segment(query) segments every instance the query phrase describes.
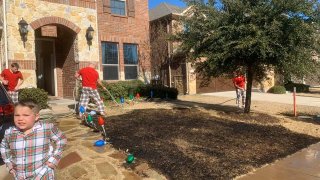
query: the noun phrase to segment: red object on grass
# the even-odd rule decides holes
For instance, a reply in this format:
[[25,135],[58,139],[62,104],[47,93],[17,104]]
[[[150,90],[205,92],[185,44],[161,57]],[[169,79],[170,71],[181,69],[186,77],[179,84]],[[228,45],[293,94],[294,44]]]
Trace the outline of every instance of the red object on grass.
[[139,99],[140,98],[140,94],[138,92],[136,95],[136,99]]
[[98,119],[98,124],[101,126],[105,124],[105,121],[104,120],[100,115]]

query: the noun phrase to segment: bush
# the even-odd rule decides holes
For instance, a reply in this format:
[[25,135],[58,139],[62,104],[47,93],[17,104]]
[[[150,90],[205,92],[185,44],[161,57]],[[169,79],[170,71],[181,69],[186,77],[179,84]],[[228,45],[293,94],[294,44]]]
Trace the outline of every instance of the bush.
[[[125,97],[123,98],[129,97],[130,93],[134,96],[136,93],[140,92],[141,87],[145,86],[143,82],[139,80],[134,80],[130,81],[120,81],[112,83],[103,82],[103,84],[112,95],[115,99],[119,99],[121,97]],[[108,92],[104,91],[101,87],[99,87],[99,91],[102,98],[106,100],[112,100],[112,99]]]
[[45,90],[37,88],[23,88],[25,89],[21,89],[19,93],[19,100],[32,100],[39,105],[40,109],[45,109],[49,107],[48,104],[48,94]]
[[271,87],[268,91],[269,93],[278,94],[285,94],[286,92],[286,91],[285,87],[281,86],[275,86]]
[[178,90],[175,88],[171,88],[159,85],[154,86],[152,85],[145,85],[141,90],[140,95],[144,97],[151,97],[151,90],[153,93],[153,98],[162,98],[162,99],[166,98],[173,99],[177,99],[178,94]]
[[[138,80],[133,80],[131,81],[120,81],[111,83],[103,82],[102,81],[103,84],[112,95],[115,99],[120,99],[120,97],[129,98],[129,97],[131,93],[134,97],[137,93],[139,93],[141,97],[150,97],[150,93],[152,89],[154,97],[155,98],[164,98],[177,99],[178,93],[178,89],[174,88],[165,87],[161,85],[152,86],[154,85],[145,85],[142,81]],[[101,96],[102,99],[107,100],[112,100],[112,99],[108,92],[104,91],[100,86],[99,88],[99,92]]]
[[298,83],[295,83],[291,81],[290,81],[284,85],[286,90],[289,91],[293,92],[293,88],[296,87],[296,92],[309,92],[309,87],[311,86],[307,85]]

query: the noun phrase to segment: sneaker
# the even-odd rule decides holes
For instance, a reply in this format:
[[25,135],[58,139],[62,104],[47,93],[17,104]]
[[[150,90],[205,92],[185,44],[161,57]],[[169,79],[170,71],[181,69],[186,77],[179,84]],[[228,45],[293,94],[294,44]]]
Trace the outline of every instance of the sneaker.
[[83,115],[81,114],[77,115],[76,114],[76,118],[80,120],[84,119],[83,118]]

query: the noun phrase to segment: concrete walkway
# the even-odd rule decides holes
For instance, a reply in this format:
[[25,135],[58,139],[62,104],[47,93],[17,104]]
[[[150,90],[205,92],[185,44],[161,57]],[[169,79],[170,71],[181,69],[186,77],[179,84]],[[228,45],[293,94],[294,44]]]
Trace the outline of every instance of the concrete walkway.
[[268,165],[253,172],[244,176],[236,179],[241,180],[320,180],[320,143],[312,145],[307,148],[274,163],[275,164]]
[[[259,93],[261,92],[252,92],[252,101],[265,101],[282,103],[287,104],[293,104],[293,95],[292,93],[282,94],[261,93]],[[304,96],[297,94],[296,99],[297,106],[298,105],[302,105],[311,106],[320,107],[320,96],[316,96],[312,97]],[[227,91],[225,92],[205,93],[200,95],[209,96],[227,97],[234,98],[236,97],[235,91]]]

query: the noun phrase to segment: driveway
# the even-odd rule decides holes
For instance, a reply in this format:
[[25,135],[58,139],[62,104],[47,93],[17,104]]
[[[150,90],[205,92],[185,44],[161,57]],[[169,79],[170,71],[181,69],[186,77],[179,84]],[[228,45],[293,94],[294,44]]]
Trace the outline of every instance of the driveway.
[[[287,104],[293,104],[293,93],[281,94],[262,93],[258,92],[252,92],[252,101],[262,101],[275,102]],[[310,106],[320,107],[320,96],[318,95],[313,95],[297,94],[296,99],[296,101],[297,105],[301,105]],[[213,96],[224,97],[235,98],[236,94],[235,95],[235,91],[225,91],[225,92],[205,93],[204,93],[200,95],[209,96]]]

